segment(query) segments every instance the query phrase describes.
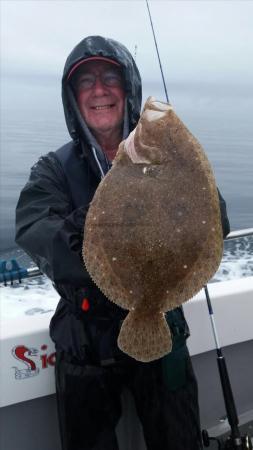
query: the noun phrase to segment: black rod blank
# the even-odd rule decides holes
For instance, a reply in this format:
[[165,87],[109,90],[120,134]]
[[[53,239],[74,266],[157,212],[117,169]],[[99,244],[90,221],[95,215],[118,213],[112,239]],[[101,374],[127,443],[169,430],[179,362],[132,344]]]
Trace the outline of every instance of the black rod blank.
[[161,73],[163,82],[166,99],[167,103],[169,103],[169,101],[166,84],[165,81],[163,71],[161,62],[158,48],[155,34],[153,24],[151,15],[149,7],[148,0],[146,0],[146,3],[148,11],[150,21],[153,35],[156,49],[157,54],[160,68]]

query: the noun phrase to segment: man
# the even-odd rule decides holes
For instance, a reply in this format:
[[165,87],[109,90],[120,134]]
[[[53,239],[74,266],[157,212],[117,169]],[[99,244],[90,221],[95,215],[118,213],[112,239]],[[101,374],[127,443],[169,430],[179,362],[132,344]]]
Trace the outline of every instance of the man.
[[[170,355],[150,363],[141,363],[122,353],[117,346],[118,333],[126,312],[108,300],[93,283],[84,267],[81,254],[85,218],[90,202],[101,179],[109,169],[119,144],[135,127],[139,119],[141,104],[141,79],[134,60],[126,48],[118,42],[98,36],[92,36],[86,38],[77,45],[67,59],[62,80],[62,95],[66,120],[72,141],[60,149],[43,156],[32,169],[29,181],[22,191],[17,208],[17,241],[52,281],[61,298],[50,326],[50,334],[56,346],[56,385],[62,446],[64,450],[118,450],[115,428],[121,414],[120,395],[124,385],[132,391],[143,428],[147,450],[197,450],[202,448],[200,430],[196,382],[186,345],[188,330],[181,308],[177,308],[166,315],[173,335],[173,350]],[[224,235],[230,232],[224,200],[220,198]]]

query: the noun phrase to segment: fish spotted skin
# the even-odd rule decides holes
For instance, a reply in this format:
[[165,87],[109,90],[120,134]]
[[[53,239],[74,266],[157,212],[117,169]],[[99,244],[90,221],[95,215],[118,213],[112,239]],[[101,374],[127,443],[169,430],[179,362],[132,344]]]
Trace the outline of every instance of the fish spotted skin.
[[209,280],[217,270],[221,260],[223,251],[223,239],[217,188],[211,166],[200,144],[180,120],[171,106],[149,98],[146,103],[138,124],[131,136],[121,143],[112,168],[100,184],[91,203],[86,220],[84,236],[83,255],[86,267],[95,283],[107,297],[118,305],[130,311],[122,326],[118,341],[119,347],[131,356],[141,361],[149,361],[159,358],[171,350],[171,340],[170,331],[163,316],[165,312],[179,306],[198,292]]

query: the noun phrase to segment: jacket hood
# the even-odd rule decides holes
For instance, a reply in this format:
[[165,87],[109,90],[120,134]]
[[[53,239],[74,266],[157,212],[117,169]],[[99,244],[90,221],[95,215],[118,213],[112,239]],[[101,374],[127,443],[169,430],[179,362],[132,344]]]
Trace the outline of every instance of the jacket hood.
[[66,122],[70,135],[74,141],[79,140],[79,123],[78,114],[73,105],[73,96],[68,77],[73,67],[79,62],[93,56],[97,56],[111,59],[120,64],[124,79],[126,93],[126,97],[129,126],[129,132],[135,127],[140,115],[142,96],[141,78],[138,69],[132,56],[125,46],[112,39],[106,38],[99,36],[89,36],[82,40],[71,52],[66,61],[63,73],[62,82],[62,97]]

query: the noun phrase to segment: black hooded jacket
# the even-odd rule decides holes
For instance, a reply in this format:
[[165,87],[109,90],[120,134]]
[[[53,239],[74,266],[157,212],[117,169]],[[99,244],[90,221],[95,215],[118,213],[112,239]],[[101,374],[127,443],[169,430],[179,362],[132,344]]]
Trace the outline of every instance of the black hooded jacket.
[[[119,319],[125,318],[125,311],[108,301],[94,285],[84,267],[81,254],[85,217],[91,200],[100,181],[100,173],[92,147],[105,172],[108,168],[108,162],[97,144],[90,140],[80,118],[71,86],[67,79],[71,70],[76,63],[91,56],[103,56],[114,60],[120,64],[122,68],[126,92],[125,123],[127,120],[129,132],[135,127],[140,115],[141,101],[141,79],[133,58],[124,46],[115,41],[98,36],[92,36],[86,38],[77,45],[66,60],[62,81],[62,97],[66,121],[72,141],[56,152],[51,152],[44,156],[32,167],[29,180],[21,192],[17,207],[16,218],[16,241],[52,281],[61,298],[50,327],[51,336],[58,348],[74,354],[79,358],[85,358],[89,344],[87,337],[87,324],[92,323],[93,317],[110,318],[114,335],[118,334]],[[73,186],[69,183],[67,170],[68,164],[63,165],[59,156],[61,152],[75,155],[75,161],[82,169],[83,177],[81,181],[77,180],[73,195]],[[175,320],[175,328],[180,323],[185,333],[186,326],[182,312],[179,307],[175,313],[170,313],[170,326]],[[229,226],[224,199],[220,198],[224,236],[229,232]],[[89,299],[89,311],[83,311],[81,307],[85,298]],[[90,332],[94,339],[101,338],[91,327]]]

